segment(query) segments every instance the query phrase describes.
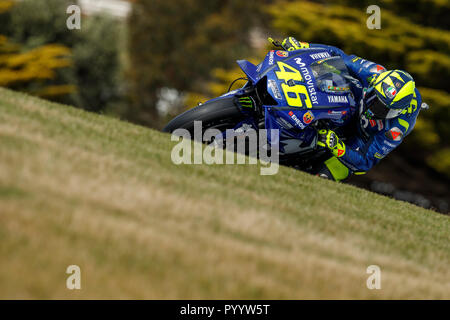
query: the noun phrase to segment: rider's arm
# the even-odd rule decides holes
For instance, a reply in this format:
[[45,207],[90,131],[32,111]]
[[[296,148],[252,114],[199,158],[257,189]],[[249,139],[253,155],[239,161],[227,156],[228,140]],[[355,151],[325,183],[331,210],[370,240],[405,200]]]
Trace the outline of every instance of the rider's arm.
[[351,75],[356,78],[362,83],[363,87],[368,87],[370,82],[373,78],[374,75],[386,71],[384,67],[375,63],[361,58],[354,55],[348,55],[342,50],[336,47],[328,45],[314,43],[300,42],[292,37],[288,37],[282,42],[283,46],[289,51],[307,48],[313,48],[326,50],[330,53],[335,56],[340,56],[343,60],[349,70]]
[[361,147],[354,149],[347,146],[345,154],[339,158],[340,161],[354,172],[367,172],[382,159],[393,150],[402,142],[403,136],[401,132],[400,133],[396,131],[392,133],[398,137],[394,138],[389,138],[388,135],[393,134],[389,131],[381,131],[377,134],[373,136]]
[[369,170],[397,147],[400,145],[403,140],[413,129],[415,125],[417,117],[420,111],[421,100],[420,96],[417,92],[412,104],[406,111],[408,111],[397,118],[385,121],[386,128],[371,136],[367,142],[363,142],[362,138],[358,136],[354,137],[360,141],[350,145],[359,145],[360,147],[356,149],[347,145],[345,154],[338,159],[353,171],[360,172],[365,172]]
[[374,74],[378,74],[387,70],[384,67],[375,63],[361,58],[355,55],[348,55],[338,48],[333,46],[326,45],[320,44],[310,43],[310,48],[321,48],[327,51],[336,56],[340,56],[343,60],[350,72],[352,76],[353,76],[362,82],[363,87],[368,87],[369,84]]

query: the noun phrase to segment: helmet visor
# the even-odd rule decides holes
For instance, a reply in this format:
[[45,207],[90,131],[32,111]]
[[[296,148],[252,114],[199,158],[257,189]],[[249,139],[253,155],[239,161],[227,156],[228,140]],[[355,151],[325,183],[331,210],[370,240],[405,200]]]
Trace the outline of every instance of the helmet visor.
[[366,100],[366,104],[367,108],[366,110],[369,114],[375,118],[380,119],[390,119],[394,118],[398,116],[403,112],[404,108],[396,109],[390,108],[381,101],[377,96],[373,90],[368,96]]

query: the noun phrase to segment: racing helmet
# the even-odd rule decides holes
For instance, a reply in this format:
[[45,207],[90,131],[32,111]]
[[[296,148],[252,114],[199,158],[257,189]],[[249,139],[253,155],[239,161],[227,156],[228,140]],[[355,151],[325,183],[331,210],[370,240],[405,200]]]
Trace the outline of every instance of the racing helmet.
[[364,113],[367,117],[381,119],[391,119],[400,115],[410,104],[414,96],[415,87],[415,83],[411,75],[404,71],[398,70],[391,70],[380,73],[372,79],[364,97]]

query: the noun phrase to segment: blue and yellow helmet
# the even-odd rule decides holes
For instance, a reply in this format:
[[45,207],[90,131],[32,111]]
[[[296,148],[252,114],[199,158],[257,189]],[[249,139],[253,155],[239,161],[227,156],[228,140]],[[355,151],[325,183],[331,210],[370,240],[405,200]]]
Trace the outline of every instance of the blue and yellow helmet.
[[365,111],[367,116],[382,119],[390,119],[398,116],[408,107],[409,107],[414,96],[415,87],[415,83],[411,75],[404,71],[398,70],[392,70],[390,71],[386,71],[373,78],[367,91],[364,99],[365,101]]

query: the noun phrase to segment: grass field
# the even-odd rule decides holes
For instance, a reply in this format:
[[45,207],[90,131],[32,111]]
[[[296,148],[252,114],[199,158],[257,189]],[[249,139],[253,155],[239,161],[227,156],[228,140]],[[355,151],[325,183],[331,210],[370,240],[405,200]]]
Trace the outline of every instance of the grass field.
[[[347,298],[365,299],[416,298],[450,298],[450,217],[347,185],[327,181],[284,167],[275,176],[260,176],[258,166],[173,165],[170,159],[173,143],[168,135],[120,121],[0,89],[0,298],[149,298],[274,299]],[[366,286],[368,265],[378,265],[381,269],[381,290],[369,290]],[[81,290],[68,290],[66,268],[74,264],[81,267]]]

